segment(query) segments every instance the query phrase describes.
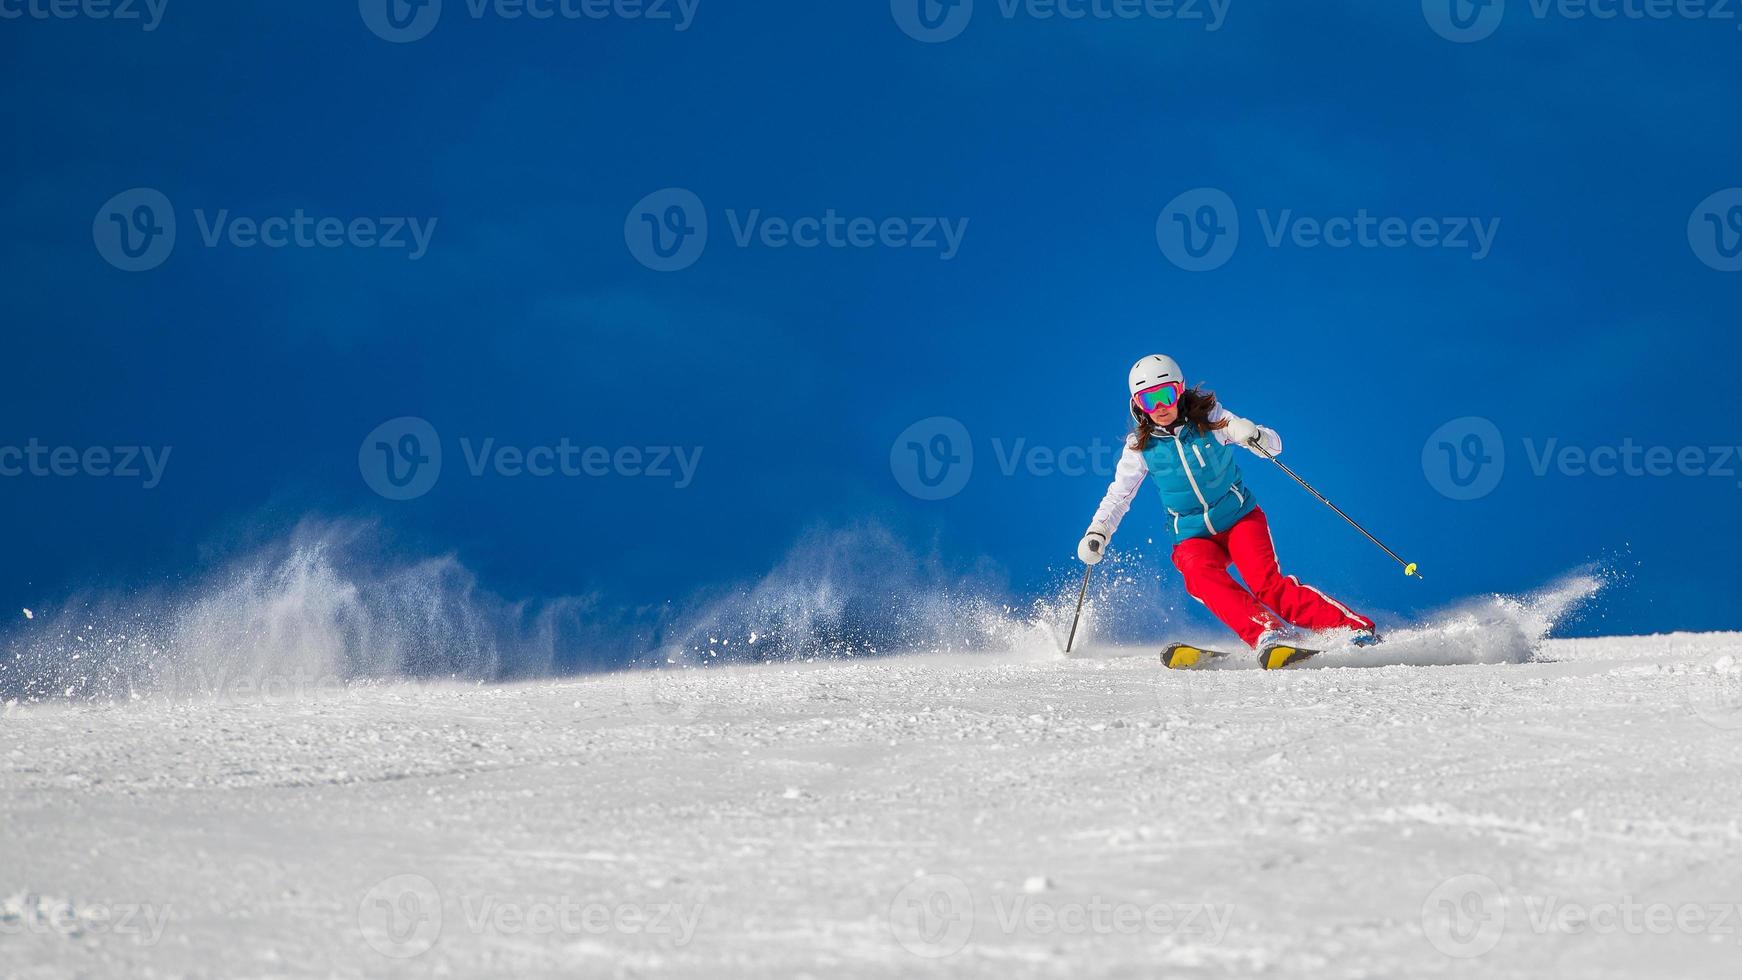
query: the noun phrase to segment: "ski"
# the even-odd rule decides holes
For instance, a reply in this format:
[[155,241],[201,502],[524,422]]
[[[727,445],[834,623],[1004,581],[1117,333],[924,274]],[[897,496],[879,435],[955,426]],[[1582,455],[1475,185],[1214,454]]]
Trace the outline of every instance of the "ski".
[[1188,669],[1200,666],[1208,661],[1233,655],[1226,651],[1213,650],[1182,643],[1176,643],[1167,647],[1161,654],[1161,662],[1170,669]]
[[[1204,666],[1211,661],[1233,656],[1229,651],[1209,649],[1189,644],[1176,643],[1168,646],[1161,654],[1161,662],[1170,669],[1190,669]],[[1277,643],[1257,653],[1258,664],[1262,669],[1273,670],[1289,667],[1319,655],[1324,651]]]
[[1281,669],[1311,658],[1323,652],[1319,650],[1302,648],[1284,644],[1274,644],[1263,649],[1258,655],[1259,666],[1266,670]]

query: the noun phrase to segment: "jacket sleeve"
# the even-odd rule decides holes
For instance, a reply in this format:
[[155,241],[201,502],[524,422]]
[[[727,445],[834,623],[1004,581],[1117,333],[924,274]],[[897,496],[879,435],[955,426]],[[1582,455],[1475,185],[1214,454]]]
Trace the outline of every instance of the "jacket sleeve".
[[[1259,425],[1260,445],[1273,456],[1281,456],[1283,449],[1283,444],[1280,436],[1275,430]],[[1219,403],[1210,416],[1210,423],[1216,424],[1234,415]],[[1218,442],[1228,446],[1233,444],[1225,429],[1213,429],[1213,433]],[[1241,447],[1253,452],[1260,455],[1250,447]]]
[[1148,474],[1147,465],[1142,454],[1131,448],[1128,443],[1121,456],[1113,478],[1094,516],[1088,531],[1101,533],[1110,539],[1128,511],[1144,479]]

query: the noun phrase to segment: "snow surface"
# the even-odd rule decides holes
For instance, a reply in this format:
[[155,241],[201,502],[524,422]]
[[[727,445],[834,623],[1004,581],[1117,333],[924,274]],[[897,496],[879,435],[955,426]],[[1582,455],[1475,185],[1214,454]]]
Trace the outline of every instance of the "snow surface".
[[1742,633],[1540,641],[1529,604],[1501,604],[1406,633],[1372,653],[1327,655],[1324,669],[1164,671],[1151,650],[1097,649],[1070,661],[1033,644],[1002,652],[643,671],[516,684],[384,682],[277,690],[242,684],[192,698],[148,697],[129,703],[12,703],[0,713],[0,977],[932,976],[1735,977],[1742,974]]

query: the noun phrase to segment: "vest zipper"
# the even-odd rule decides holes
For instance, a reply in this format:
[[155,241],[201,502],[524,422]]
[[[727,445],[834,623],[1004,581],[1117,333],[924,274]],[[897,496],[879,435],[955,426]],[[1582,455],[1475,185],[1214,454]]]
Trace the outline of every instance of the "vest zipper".
[[1218,534],[1210,517],[1210,508],[1193,474],[1190,463],[1186,456],[1183,442],[1178,437],[1173,436],[1186,478],[1191,487],[1203,510],[1205,525],[1211,535]]

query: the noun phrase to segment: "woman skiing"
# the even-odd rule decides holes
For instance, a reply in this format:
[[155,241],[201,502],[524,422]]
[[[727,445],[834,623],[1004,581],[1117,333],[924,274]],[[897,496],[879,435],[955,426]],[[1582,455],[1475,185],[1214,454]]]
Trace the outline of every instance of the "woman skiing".
[[[1276,432],[1228,412],[1211,392],[1186,387],[1180,367],[1170,356],[1152,355],[1139,360],[1129,372],[1130,410],[1135,422],[1112,481],[1077,552],[1082,562],[1097,565],[1145,477],[1152,476],[1168,514],[1175,544],[1171,555],[1188,591],[1253,648],[1263,651],[1289,641],[1288,624],[1312,630],[1349,629],[1351,643],[1364,646],[1378,641],[1374,623],[1316,589],[1280,572],[1266,515],[1245,485],[1231,446],[1280,455],[1283,443]],[[1239,585],[1227,571],[1231,560],[1248,586]]]

